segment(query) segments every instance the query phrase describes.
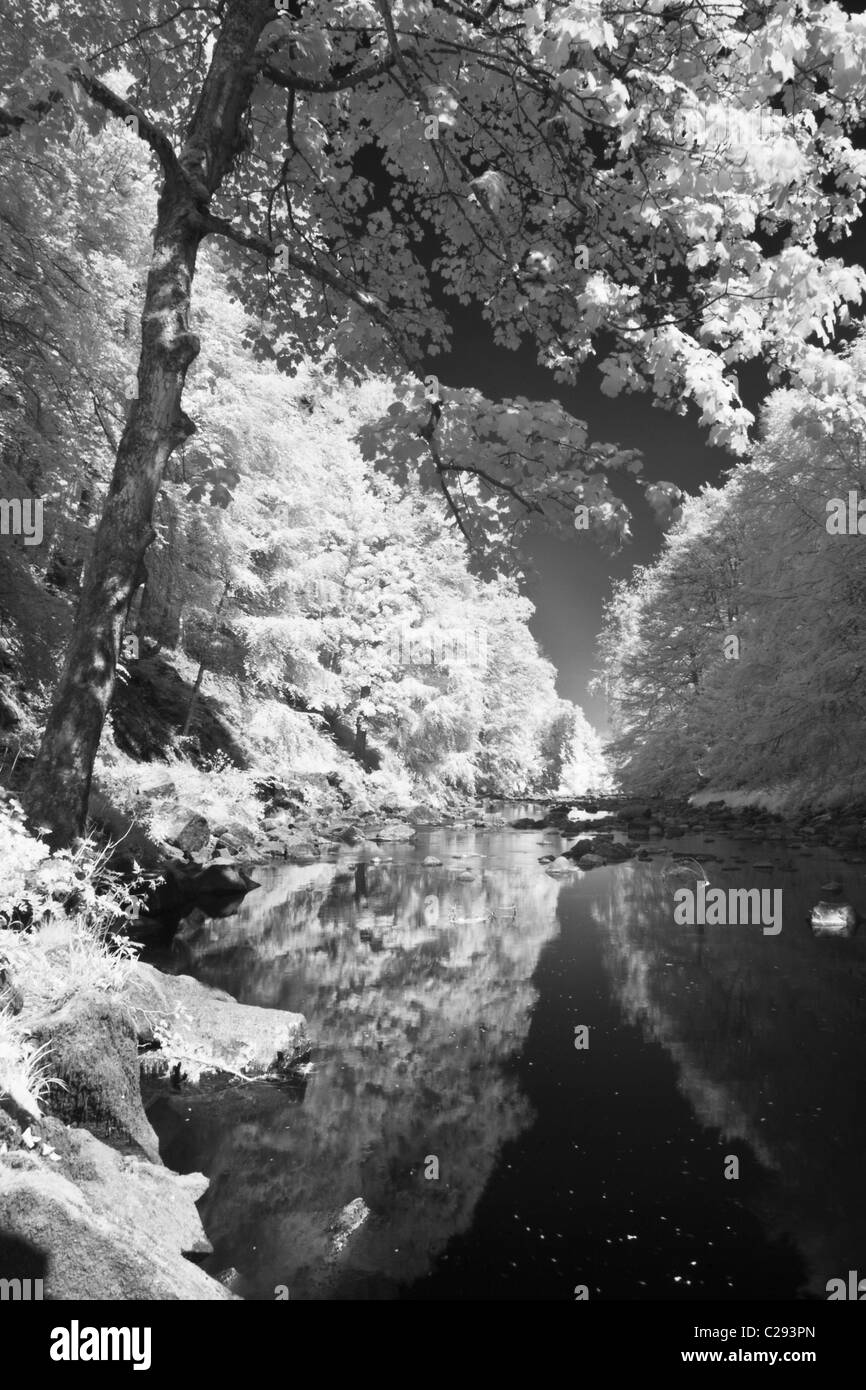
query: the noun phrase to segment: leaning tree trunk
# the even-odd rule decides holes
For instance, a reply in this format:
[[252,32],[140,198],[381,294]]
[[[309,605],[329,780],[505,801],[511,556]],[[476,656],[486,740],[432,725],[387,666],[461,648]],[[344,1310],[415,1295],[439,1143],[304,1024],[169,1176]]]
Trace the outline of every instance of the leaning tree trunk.
[[138,399],[132,404],[85,576],[73,633],[26,795],[26,807],[31,820],[50,829],[53,843],[66,843],[81,832],[85,820],[94,760],[114,688],[117,657],[127,610],[137,582],[144,553],[154,537],[152,514],[168,456],[194,429],[180,407],[186,371],[198,352],[198,342],[188,329],[189,294],[200,236],[179,199],[166,189],[161,200],[152,266],[148,279],[143,317]]
[[256,78],[255,47],[271,12],[271,0],[227,0],[209,71],[175,172],[167,171],[159,202],[153,252],[142,317],[142,346],[138,372],[138,392],[120,443],[110,487],[97,530],[71,638],[24,801],[31,823],[47,827],[53,845],[67,844],[83,831],[95,757],[114,689],[119,647],[124,623],[146,549],[155,537],[151,519],[168,457],[195,429],[180,407],[186,374],[200,347],[189,327],[192,282],[209,199],[221,184],[241,144],[241,124]]

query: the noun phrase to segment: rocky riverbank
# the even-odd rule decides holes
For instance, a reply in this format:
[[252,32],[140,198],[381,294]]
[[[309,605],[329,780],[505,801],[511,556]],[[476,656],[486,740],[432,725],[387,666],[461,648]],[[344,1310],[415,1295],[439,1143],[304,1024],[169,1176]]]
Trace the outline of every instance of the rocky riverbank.
[[[690,836],[731,836],[744,840],[784,842],[785,850],[821,846],[838,850],[851,864],[866,861],[866,803],[834,809],[803,809],[786,815],[760,804],[739,804],[736,795],[729,801],[711,796],[699,803],[663,800],[629,800],[619,797],[551,802],[544,816],[535,819],[523,818],[510,822],[516,829],[552,830],[567,838],[578,837],[561,855],[539,856],[553,874],[577,866],[585,870],[634,858],[645,859],[659,852],[660,844]],[[613,832],[619,832],[626,838],[616,839]]]
[[[226,993],[184,976],[165,976],[136,960],[134,950],[107,930],[116,897],[109,890],[100,898],[82,861],[43,855],[20,878],[18,891],[0,935],[0,1278],[42,1279],[45,1299],[227,1299],[234,1295],[194,1263],[212,1250],[195,1205],[209,1185],[200,1172],[181,1176],[166,1169],[142,1102],[141,1066],[193,1089],[206,1077],[209,1085],[241,1085],[249,1078],[289,1075],[310,1053],[310,1040],[301,1014],[241,1005]],[[7,805],[2,830],[21,858],[28,854],[25,833]]]

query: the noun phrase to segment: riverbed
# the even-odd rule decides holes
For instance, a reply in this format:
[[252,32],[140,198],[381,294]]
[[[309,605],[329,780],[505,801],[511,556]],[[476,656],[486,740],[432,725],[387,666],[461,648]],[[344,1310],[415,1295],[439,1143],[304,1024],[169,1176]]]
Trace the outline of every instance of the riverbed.
[[[719,887],[783,889],[782,932],[767,936],[759,925],[677,926],[663,845],[653,841],[654,857],[553,878],[538,860],[566,844],[555,831],[465,828],[420,830],[414,843],[343,852],[328,864],[257,869],[260,884],[234,916],[188,923],[157,964],[227,989],[242,1002],[303,1012],[315,1043],[311,1061],[290,1079],[152,1092],[147,1106],[168,1166],[205,1172],[212,1181],[199,1207],[215,1253],[205,1261],[210,1273],[236,1269],[235,1289],[246,1298],[320,1300],[824,1299],[827,1281],[866,1267],[866,1217],[862,1195],[866,1045],[866,931],[842,940],[813,938],[806,916],[829,878],[841,881],[846,899],[866,913],[866,866],[820,850],[702,835],[677,839],[670,851],[696,857]],[[508,807],[509,819],[534,812]]]

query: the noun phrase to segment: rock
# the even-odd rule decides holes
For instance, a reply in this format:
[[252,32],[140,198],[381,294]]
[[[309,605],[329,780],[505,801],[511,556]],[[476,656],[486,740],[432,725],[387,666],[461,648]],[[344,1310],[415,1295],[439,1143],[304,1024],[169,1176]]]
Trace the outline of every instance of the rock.
[[[0,1161],[0,1224],[8,1250],[22,1249],[40,1262],[46,1300],[152,1301],[230,1299],[232,1294],[184,1257],[183,1250],[200,1253],[210,1250],[194,1203],[208,1185],[200,1173],[181,1177],[163,1168],[130,1157],[122,1158],[85,1131],[68,1131],[68,1148],[52,1134],[51,1141],[62,1155],[60,1164],[48,1166],[43,1159],[21,1151]],[[30,1271],[13,1269],[14,1253],[4,1255],[4,1277],[22,1277]]]
[[23,1006],[23,996],[15,981],[11,966],[4,956],[0,955],[0,1011],[7,1011],[13,1015],[19,1014]]
[[614,841],[608,844],[604,848],[604,858],[609,862],[622,862],[631,858],[633,853],[629,846],[621,842]]
[[388,821],[375,829],[369,831],[370,838],[380,842],[396,842],[413,840],[416,836],[416,829],[407,822],[399,821]]
[[321,849],[319,843],[308,838],[296,837],[283,843],[282,850],[284,856],[290,863],[298,865],[308,865],[319,861],[321,857]]
[[842,891],[843,885],[837,881],[832,880],[821,886],[820,891],[834,894]]
[[469,882],[475,881],[475,875],[471,869],[465,869],[458,874],[457,877],[458,881]]
[[593,853],[588,853],[581,856],[577,861],[578,867],[584,870],[588,870],[605,865],[605,860],[601,855]]
[[268,778],[255,783],[254,790],[256,796],[272,808],[296,812],[304,805],[305,799],[302,791],[274,778]]
[[362,829],[356,825],[350,825],[342,830],[338,837],[342,843],[353,845],[358,845],[364,843],[367,837]]
[[178,1056],[191,1079],[207,1072],[239,1072],[250,1077],[286,1071],[310,1050],[305,1018],[299,1014],[238,1003],[228,992],[204,985],[188,975],[164,975],[152,967],[138,962],[129,972],[122,993],[132,1012],[141,1043],[157,1041],[155,1030],[170,1036],[167,1058],[160,1058],[159,1052],[147,1053],[147,1065],[157,1071],[164,1071]]
[[595,839],[585,837],[578,840],[564,852],[565,858],[576,860],[580,858],[585,854],[593,852],[595,844]]
[[337,1215],[328,1228],[331,1233],[330,1250],[331,1257],[335,1257],[343,1251],[350,1238],[366,1221],[370,1215],[370,1210],[362,1197],[358,1197],[349,1202]]
[[552,855],[544,855],[538,858],[538,862],[541,864],[549,864],[554,862],[557,857]]
[[117,1147],[132,1147],[156,1163],[160,1162],[157,1137],[145,1116],[140,1095],[137,1035],[127,1008],[119,997],[93,988],[83,988],[51,1013],[33,1019],[28,1030],[36,1044],[45,1047],[44,1062],[49,1076],[64,1084],[49,1087],[45,1103],[50,1113],[71,1123],[83,1125]]
[[167,841],[183,851],[190,854],[199,852],[207,846],[211,833],[207,820],[199,814],[181,810],[172,820],[164,836]]
[[195,885],[197,893],[209,896],[227,895],[232,896],[242,895],[262,885],[253,878],[233,859],[222,858],[213,860],[195,876]]
[[859,923],[859,917],[853,906],[847,903],[833,903],[819,902],[812,909],[808,919],[814,936],[819,937],[827,936],[852,937]]
[[443,861],[435,856],[431,855],[425,857],[422,863],[424,867],[442,867]]
[[174,798],[177,794],[177,790],[174,781],[165,781],[146,787],[140,788],[139,795],[149,800]]
[[248,851],[257,843],[258,835],[255,829],[240,821],[227,821],[214,825],[213,834],[231,852],[235,854],[242,851]]
[[511,822],[511,828],[520,830],[529,829],[537,830],[547,828],[547,819],[537,820],[527,817],[523,817]]
[[172,865],[164,868],[161,882],[151,887],[147,897],[147,912],[153,916],[182,914],[200,902],[208,903],[212,915],[220,915],[222,901],[236,900],[260,884],[252,878],[232,858],[218,858],[203,866],[193,866],[185,864]]

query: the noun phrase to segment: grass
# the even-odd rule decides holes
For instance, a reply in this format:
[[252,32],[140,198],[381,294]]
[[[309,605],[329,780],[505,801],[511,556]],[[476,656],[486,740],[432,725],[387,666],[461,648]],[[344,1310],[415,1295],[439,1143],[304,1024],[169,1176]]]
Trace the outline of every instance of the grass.
[[7,1010],[0,1010],[0,1098],[9,1097],[17,1107],[35,1121],[39,1119],[43,1100],[52,1085],[63,1086],[62,1082],[49,1076],[45,1056],[48,1049],[47,1043],[37,1048],[32,1044],[19,1020]]

